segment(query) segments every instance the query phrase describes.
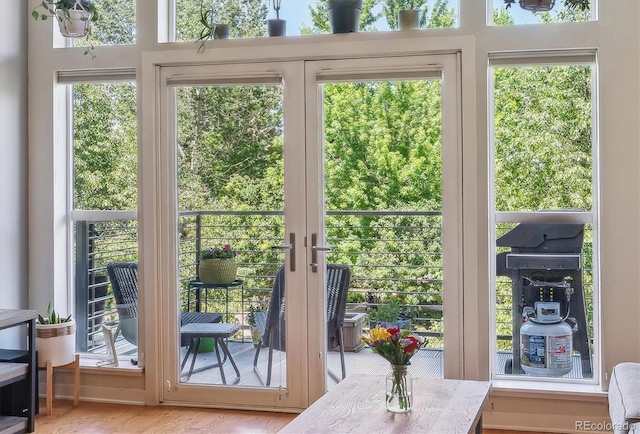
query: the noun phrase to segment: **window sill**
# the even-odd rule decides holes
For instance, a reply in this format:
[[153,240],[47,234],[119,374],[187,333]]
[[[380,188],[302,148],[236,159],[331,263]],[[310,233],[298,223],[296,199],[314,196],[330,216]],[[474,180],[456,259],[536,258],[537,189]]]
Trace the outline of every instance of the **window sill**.
[[521,397],[557,398],[578,401],[607,402],[607,392],[602,390],[600,384],[583,384],[536,381],[523,381],[503,379],[494,379],[492,382],[492,389],[491,394],[495,396],[512,397],[516,398]]
[[80,366],[81,372],[86,373],[107,375],[130,376],[141,377],[145,369],[131,363],[131,357],[122,357],[118,358],[118,367],[111,365],[99,366],[99,363],[103,361],[105,356],[89,354],[80,354]]

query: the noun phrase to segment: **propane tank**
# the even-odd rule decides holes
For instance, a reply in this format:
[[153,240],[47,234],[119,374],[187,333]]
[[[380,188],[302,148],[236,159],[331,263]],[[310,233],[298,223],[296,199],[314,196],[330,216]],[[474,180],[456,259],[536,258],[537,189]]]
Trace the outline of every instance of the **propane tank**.
[[535,317],[527,316],[526,321],[521,327],[520,331],[521,351],[521,367],[529,375],[554,377],[565,375],[572,370],[572,340],[573,329],[560,317],[560,304],[556,302],[535,302]]

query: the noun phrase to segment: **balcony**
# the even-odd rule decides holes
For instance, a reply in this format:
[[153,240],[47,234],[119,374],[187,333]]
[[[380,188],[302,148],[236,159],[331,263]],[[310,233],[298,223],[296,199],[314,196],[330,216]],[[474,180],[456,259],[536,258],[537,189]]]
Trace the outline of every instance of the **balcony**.
[[[327,243],[338,247],[327,254],[327,262],[349,265],[352,273],[347,309],[348,316],[365,314],[393,299],[399,300],[403,311],[410,319],[413,332],[427,338],[427,347],[414,357],[413,365],[422,366],[427,376],[441,377],[443,373],[442,351],[444,338],[442,296],[442,228],[441,211],[327,211]],[[204,311],[224,313],[224,320],[242,323],[241,330],[233,341],[239,353],[253,354],[247,315],[250,307],[266,307],[277,269],[283,261],[283,254],[270,248],[284,240],[282,213],[265,211],[223,212],[198,211],[181,213],[179,222],[180,298],[182,311],[196,311],[196,295],[187,283],[195,278],[199,252],[202,247],[231,243],[238,251],[238,278],[243,281],[242,289],[229,291],[228,296],[216,290],[204,291],[200,307]],[[104,354],[104,344],[99,326],[103,323],[117,327],[118,316],[106,273],[106,265],[111,261],[137,261],[137,225],[135,220],[122,219],[107,221],[76,221],[77,347],[78,351]],[[503,373],[505,362],[511,354],[511,282],[499,277],[496,283],[498,351],[498,370]],[[118,335],[117,350],[120,355],[133,354],[138,350]],[[348,353],[347,366],[354,357],[380,357],[372,354],[369,348]],[[589,317],[592,318],[591,279],[585,279],[585,287],[589,308]],[[330,352],[328,362],[330,366],[338,354]],[[581,379],[579,368],[569,375]],[[590,251],[590,243],[585,242],[585,251]],[[355,363],[348,371],[357,370]],[[591,270],[587,269],[585,275],[591,276]],[[369,328],[366,320],[363,328]]]

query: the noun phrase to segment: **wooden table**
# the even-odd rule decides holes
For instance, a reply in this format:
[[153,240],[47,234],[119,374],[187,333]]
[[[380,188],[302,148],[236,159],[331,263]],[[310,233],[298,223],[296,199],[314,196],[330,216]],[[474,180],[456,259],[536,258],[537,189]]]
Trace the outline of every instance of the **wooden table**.
[[279,432],[284,433],[417,433],[466,433],[471,432],[482,433],[482,410],[488,398],[491,387],[491,382],[439,379],[414,378],[414,400],[412,410],[407,413],[391,413],[386,410],[385,401],[385,376],[350,375],[299,415]]

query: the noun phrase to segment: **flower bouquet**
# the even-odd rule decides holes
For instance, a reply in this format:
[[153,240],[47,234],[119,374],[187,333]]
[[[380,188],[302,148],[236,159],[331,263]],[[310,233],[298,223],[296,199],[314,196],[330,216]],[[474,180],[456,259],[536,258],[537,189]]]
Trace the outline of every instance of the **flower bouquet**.
[[413,335],[410,331],[397,328],[388,328],[378,325],[362,336],[363,342],[371,347],[374,352],[380,355],[390,362],[392,369],[387,378],[387,393],[386,398],[387,410],[395,412],[405,412],[410,410],[412,405],[412,380],[407,370],[411,357],[425,344],[421,337]]

